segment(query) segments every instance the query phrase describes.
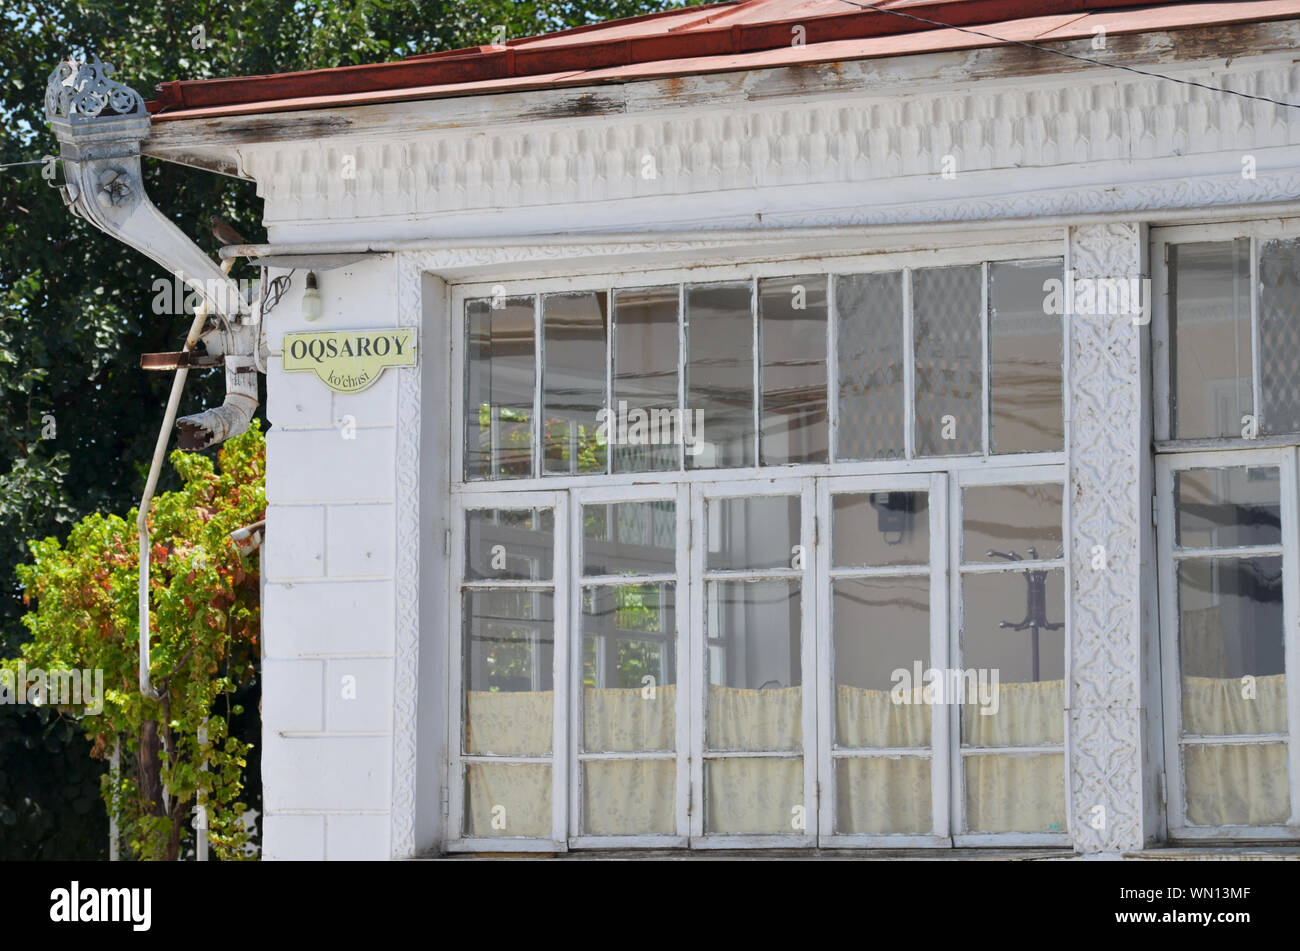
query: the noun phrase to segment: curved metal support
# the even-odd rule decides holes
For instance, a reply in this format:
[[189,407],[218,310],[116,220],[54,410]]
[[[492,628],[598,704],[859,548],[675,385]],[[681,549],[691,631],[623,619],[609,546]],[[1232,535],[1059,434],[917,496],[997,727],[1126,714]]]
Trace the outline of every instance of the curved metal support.
[[181,278],[209,302],[209,310],[235,322],[250,311],[235,283],[149,200],[143,186],[140,161],[140,143],[149,136],[150,120],[139,93],[109,79],[114,67],[95,58],[83,65],[71,60],[61,63],[50,76],[45,102],[47,119],[60,144],[65,180],[62,191],[66,206],[98,229],[151,258]]

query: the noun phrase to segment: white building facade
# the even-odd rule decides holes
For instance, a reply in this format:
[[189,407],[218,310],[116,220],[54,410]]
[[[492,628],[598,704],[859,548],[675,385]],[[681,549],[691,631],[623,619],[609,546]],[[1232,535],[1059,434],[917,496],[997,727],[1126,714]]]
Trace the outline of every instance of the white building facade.
[[[757,66],[710,72],[334,105],[154,116],[142,153],[256,181],[270,244],[242,251],[293,277],[282,303],[262,316],[269,423],[263,610],[264,856],[288,859],[403,858],[440,853],[598,849],[1051,847],[1117,855],[1173,843],[1297,842],[1300,830],[1300,615],[1297,462],[1300,426],[1300,110],[1262,100],[1300,102],[1299,19],[1117,33],[1100,52],[1087,25],[1037,41],[1064,52],[1139,67],[1160,77],[1005,45]],[[419,359],[350,394],[282,366],[285,333],[413,329]],[[307,270],[317,274],[323,316],[307,323],[299,306]],[[923,691],[930,670],[957,671],[943,689]]]

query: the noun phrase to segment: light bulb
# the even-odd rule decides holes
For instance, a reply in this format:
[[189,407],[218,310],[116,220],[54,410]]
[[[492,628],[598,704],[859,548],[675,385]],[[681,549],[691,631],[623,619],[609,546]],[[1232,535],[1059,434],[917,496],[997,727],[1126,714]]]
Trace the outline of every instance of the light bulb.
[[301,299],[301,314],[304,320],[309,322],[318,320],[322,315],[323,308],[321,295],[318,290],[317,278],[315,273],[309,271],[306,276],[306,288]]

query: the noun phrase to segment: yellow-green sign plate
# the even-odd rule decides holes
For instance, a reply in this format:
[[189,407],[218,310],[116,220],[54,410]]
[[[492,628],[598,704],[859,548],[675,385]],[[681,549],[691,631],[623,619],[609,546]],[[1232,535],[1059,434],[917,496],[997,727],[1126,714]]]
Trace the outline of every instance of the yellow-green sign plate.
[[416,362],[416,331],[409,329],[392,329],[288,333],[283,336],[282,364],[285,371],[312,371],[330,388],[343,393],[353,393],[366,389],[389,367],[414,366]]

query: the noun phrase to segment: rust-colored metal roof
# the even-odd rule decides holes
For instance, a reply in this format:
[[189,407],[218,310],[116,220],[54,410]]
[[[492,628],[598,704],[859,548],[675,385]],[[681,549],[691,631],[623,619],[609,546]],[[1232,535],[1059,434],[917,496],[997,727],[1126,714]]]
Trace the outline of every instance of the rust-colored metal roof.
[[[162,83],[148,108],[155,121],[300,110],[567,86],[860,59],[1025,42],[1057,41],[1092,36],[1097,25],[1115,34],[1300,17],[1300,0],[1262,0],[1136,4],[1129,0],[885,0],[878,10],[862,9],[863,0],[742,0],[735,2],[688,8],[515,40],[505,44],[419,55],[395,62],[270,75]],[[986,36],[926,24],[924,20],[982,31]]]

